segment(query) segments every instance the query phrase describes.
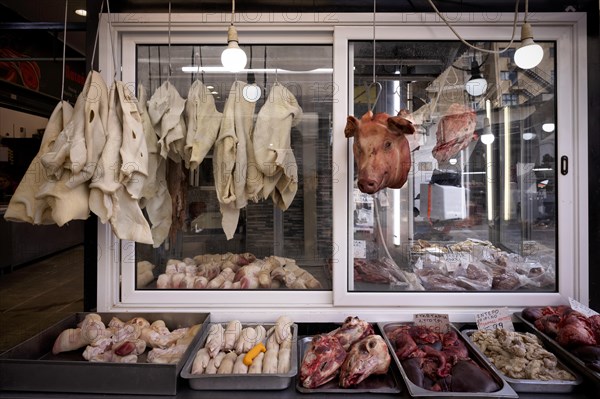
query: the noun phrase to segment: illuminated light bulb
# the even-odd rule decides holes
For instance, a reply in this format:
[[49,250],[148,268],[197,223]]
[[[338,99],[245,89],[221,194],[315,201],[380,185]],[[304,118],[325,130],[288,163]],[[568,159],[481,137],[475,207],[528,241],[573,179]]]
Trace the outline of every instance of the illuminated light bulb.
[[549,133],[554,131],[555,129],[555,124],[553,123],[544,123],[542,126],[542,130]]
[[228,28],[228,45],[221,55],[221,60],[222,64],[228,71],[233,72],[238,72],[242,71],[245,67],[247,62],[247,57],[244,51],[239,47],[238,42],[238,37],[237,32],[233,24]]
[[87,16],[87,11],[84,9],[78,9],[74,11],[75,13],[76,14],[80,16],[85,17]]
[[489,118],[485,117],[487,118],[484,118],[484,124],[483,133],[480,138],[482,143],[486,145],[489,145],[493,143],[495,139],[495,137],[492,132],[491,129]]
[[524,132],[522,136],[523,140],[524,140],[528,141],[534,139],[536,136],[536,134],[532,132]]
[[485,78],[483,78],[480,72],[480,67],[474,59],[471,66],[471,77],[465,85],[466,92],[472,96],[476,97],[480,96],[486,92],[488,83]]
[[521,32],[521,46],[514,52],[514,61],[517,66],[523,69],[530,69],[535,67],[540,63],[543,58],[544,52],[542,47],[534,42],[533,39],[532,26],[528,23],[524,23]]
[[457,160],[458,159],[453,158],[449,159],[450,166],[451,165],[455,165],[457,164]]

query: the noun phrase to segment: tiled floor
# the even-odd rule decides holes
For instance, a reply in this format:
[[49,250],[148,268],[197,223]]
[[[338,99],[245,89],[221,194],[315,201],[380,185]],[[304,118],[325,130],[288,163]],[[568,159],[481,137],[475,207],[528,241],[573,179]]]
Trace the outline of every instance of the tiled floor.
[[83,311],[83,246],[78,246],[37,262],[17,269],[10,273],[0,275],[0,353],[16,345],[74,312]]

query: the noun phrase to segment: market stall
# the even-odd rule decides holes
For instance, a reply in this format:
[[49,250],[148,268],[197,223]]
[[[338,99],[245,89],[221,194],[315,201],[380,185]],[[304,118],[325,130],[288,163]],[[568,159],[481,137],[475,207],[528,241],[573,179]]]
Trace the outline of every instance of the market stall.
[[[349,360],[355,344],[361,342],[384,366],[369,371],[390,378],[360,391],[360,397],[432,396],[453,390],[466,375],[481,376],[479,386],[459,388],[475,397],[584,397],[594,383],[595,375],[579,375],[593,361],[586,360],[569,384],[538,384],[533,390],[509,384],[483,356],[462,329],[488,329],[481,320],[490,311],[516,322],[523,308],[588,303],[587,270],[586,201],[576,189],[588,166],[585,157],[578,156],[586,142],[585,79],[585,23],[580,14],[535,14],[535,40],[544,56],[535,68],[518,66],[514,15],[467,14],[452,21],[461,42],[435,14],[336,14],[334,19],[320,15],[262,14],[253,19],[232,17],[228,36],[223,28],[229,17],[215,14],[169,14],[103,15],[100,23],[99,60],[101,73],[91,72],[72,119],[83,127],[77,139],[60,141],[60,132],[69,131],[66,117],[56,132],[58,139],[39,157],[46,167],[53,167],[54,183],[77,191],[77,204],[98,216],[98,312],[186,314],[209,314],[178,365],[178,397],[231,397],[213,388],[257,390],[243,396],[325,397],[341,389],[357,390]],[[262,366],[285,353],[286,367],[259,373],[262,383],[234,376],[231,380],[205,379],[192,371],[217,361],[243,368],[246,354],[265,343]],[[596,318],[582,307],[577,315],[559,309],[551,317],[594,327]],[[309,352],[319,345],[340,355],[317,363],[337,366],[329,372],[310,364]],[[240,67],[221,64],[225,38],[248,59]],[[368,332],[343,348],[343,332],[356,318]],[[259,336],[264,323],[265,336],[235,351],[243,329]],[[281,316],[294,326],[288,341],[276,334]],[[322,388],[342,369],[338,386]],[[320,384],[308,381],[321,372]],[[595,347],[593,339],[578,344]],[[226,344],[228,331],[236,337]]]

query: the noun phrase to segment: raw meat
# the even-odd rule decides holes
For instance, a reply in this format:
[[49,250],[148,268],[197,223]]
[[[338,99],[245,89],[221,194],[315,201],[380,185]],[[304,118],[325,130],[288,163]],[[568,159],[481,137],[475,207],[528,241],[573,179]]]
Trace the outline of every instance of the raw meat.
[[388,347],[382,337],[378,335],[370,335],[354,344],[348,353],[344,362],[341,368],[339,382],[341,387],[348,388],[358,384],[371,375],[378,374],[386,374],[389,368],[391,357],[388,351]]
[[339,341],[342,346],[346,351],[350,350],[351,346],[355,343],[375,333],[371,324],[356,317],[349,316],[345,320],[341,327],[340,327],[332,333]]
[[411,158],[409,144],[405,134],[414,134],[414,128],[410,121],[400,116],[392,117],[384,113],[374,114],[370,110],[359,120],[353,116],[348,116],[344,132],[346,138],[354,137],[353,152],[358,168],[358,187],[363,193],[373,194],[384,188],[401,188],[406,182],[411,165]]
[[[443,334],[436,333],[424,326],[402,325],[385,331],[389,339],[394,345],[394,350],[411,381],[418,386],[432,391],[491,392],[500,388],[488,372],[480,367],[470,359],[466,346],[453,330]],[[472,373],[474,377],[473,381],[469,381],[468,373]]]
[[335,378],[346,357],[346,352],[336,336],[322,334],[314,336],[310,345],[304,355],[300,368],[300,380],[303,386],[310,389],[320,386]]
[[432,151],[433,157],[441,163],[446,162],[461,150],[467,147],[474,137],[474,133],[476,124],[476,115],[473,109],[454,102],[448,109],[445,116],[440,120],[436,134],[437,142]]

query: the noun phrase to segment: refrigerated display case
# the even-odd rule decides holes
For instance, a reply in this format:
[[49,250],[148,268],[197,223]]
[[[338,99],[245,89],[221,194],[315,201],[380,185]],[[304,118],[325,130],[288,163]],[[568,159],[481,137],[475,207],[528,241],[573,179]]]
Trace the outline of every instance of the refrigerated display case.
[[[232,239],[222,230],[222,206],[215,192],[215,158],[210,152],[197,169],[184,168],[186,205],[179,224],[159,247],[118,240],[107,225],[99,224],[98,309],[197,309],[220,313],[225,320],[241,309],[251,319],[259,321],[275,308],[285,307],[300,320],[327,320],[352,311],[379,317],[407,317],[417,310],[434,308],[468,320],[478,308],[497,306],[549,305],[563,302],[568,297],[587,301],[587,197],[582,186],[587,172],[586,134],[585,85],[585,16],[574,14],[536,14],[536,41],[544,47],[544,61],[534,69],[522,70],[512,62],[512,16],[462,15],[453,22],[464,38],[492,53],[475,52],[456,39],[449,29],[430,14],[378,14],[374,25],[370,14],[336,14],[334,18],[304,14],[289,22],[289,16],[268,15],[237,23],[241,47],[249,57],[246,69],[235,74],[222,70],[219,56],[224,47],[225,23],[216,15],[174,14],[169,26],[167,14],[146,14],[131,18],[113,17],[117,70],[115,74],[106,18],[100,23],[100,68],[108,83],[114,74],[133,90],[141,84],[150,96],[168,80],[184,98],[197,79],[210,88],[217,110],[222,113],[234,81],[262,89],[251,114],[255,126],[274,86],[284,86],[303,111],[288,133],[297,173],[297,192],[285,211],[271,195],[241,207]],[[374,105],[372,111],[403,116],[412,122],[410,170],[406,184],[400,189],[382,188],[368,195],[357,184],[357,163],[352,150],[353,140],[343,137],[348,114],[359,118]],[[199,269],[212,261],[219,273],[231,265],[231,284],[194,287]],[[487,81],[487,91],[476,97],[464,91],[476,65]],[[452,116],[465,114],[472,118],[472,127],[460,137],[453,136]],[[266,283],[257,281],[261,270],[269,276]],[[235,284],[246,276],[246,290]]]

